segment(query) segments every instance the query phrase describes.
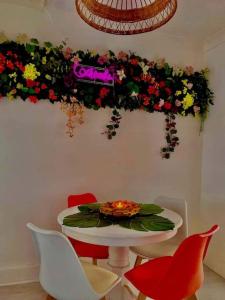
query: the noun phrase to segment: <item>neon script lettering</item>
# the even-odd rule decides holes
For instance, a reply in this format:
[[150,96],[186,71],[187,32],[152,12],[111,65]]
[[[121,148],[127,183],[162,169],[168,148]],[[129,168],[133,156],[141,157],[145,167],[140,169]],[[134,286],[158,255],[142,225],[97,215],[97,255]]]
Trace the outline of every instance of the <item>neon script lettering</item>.
[[113,75],[111,75],[108,69],[94,68],[96,67],[82,65],[76,64],[74,64],[73,69],[75,75],[78,79],[95,81],[99,81],[104,83],[108,83],[112,84],[114,80]]

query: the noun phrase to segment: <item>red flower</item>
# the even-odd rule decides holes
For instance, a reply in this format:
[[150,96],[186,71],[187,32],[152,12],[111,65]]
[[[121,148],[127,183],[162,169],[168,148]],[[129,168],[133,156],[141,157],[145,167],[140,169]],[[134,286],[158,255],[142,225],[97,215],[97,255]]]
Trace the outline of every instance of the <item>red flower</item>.
[[98,106],[101,106],[102,102],[102,99],[101,98],[97,98],[99,99],[95,99],[97,100],[95,101]]
[[133,65],[138,65],[139,61],[137,60],[139,59],[134,58],[130,59],[130,63]]
[[57,98],[57,95],[56,97],[55,93],[53,89],[50,89],[49,92],[49,99],[54,100],[58,99]]
[[16,61],[15,64],[23,73],[25,69],[25,68],[21,62]]
[[172,90],[170,88],[166,87],[165,90],[168,95],[171,95],[172,94]]
[[0,54],[0,61],[5,62],[5,58],[6,59],[4,55],[1,53]]
[[30,102],[34,103],[34,104],[38,102],[38,98],[35,96],[30,95],[29,98]]
[[33,80],[29,79],[27,79],[26,82],[26,86],[30,88],[34,87],[35,86],[35,82]]
[[39,86],[40,84],[41,83],[37,81],[36,83],[35,81],[35,86]]
[[107,96],[109,92],[109,89],[104,87],[102,88],[101,89],[99,94],[101,98],[103,98]]
[[13,54],[12,51],[7,51],[7,55],[11,56]]
[[165,81],[160,81],[159,83],[159,87],[162,88],[164,88],[166,85]]
[[159,90],[157,89],[154,94],[155,94],[156,97],[160,96],[159,95]]
[[0,74],[4,72],[3,71],[5,70],[5,67],[2,65],[0,65]]
[[157,89],[153,86],[149,86],[148,88],[148,92],[151,96],[151,94],[155,94],[156,90]]
[[6,65],[9,69],[13,70],[14,68],[14,64],[11,62],[13,61],[7,60]]
[[154,104],[153,108],[158,111],[161,110],[161,106],[160,108],[159,104]]
[[170,110],[172,108],[172,104],[169,102],[165,102],[163,107],[167,110]]
[[46,84],[42,84],[41,87],[41,89],[47,89],[47,85]]
[[34,90],[36,94],[40,93],[40,88],[36,87]]

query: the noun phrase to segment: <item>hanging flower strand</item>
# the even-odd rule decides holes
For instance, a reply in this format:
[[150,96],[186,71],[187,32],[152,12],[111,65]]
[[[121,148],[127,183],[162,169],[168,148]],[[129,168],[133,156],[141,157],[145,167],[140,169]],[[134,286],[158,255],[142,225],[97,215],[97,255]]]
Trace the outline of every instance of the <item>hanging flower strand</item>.
[[167,145],[161,149],[161,152],[162,158],[169,159],[172,152],[174,152],[175,147],[179,145],[179,138],[176,136],[177,132],[175,119],[175,115],[171,113],[169,114],[168,114],[165,120],[165,136],[167,143]]
[[68,118],[66,125],[67,129],[66,133],[70,136],[68,137],[73,137],[74,135],[75,124],[76,122],[81,125],[84,123],[83,115],[84,113],[84,106],[78,102],[77,98],[73,96],[68,99],[67,96],[63,96],[63,98],[61,102],[61,110],[66,113],[66,114]]

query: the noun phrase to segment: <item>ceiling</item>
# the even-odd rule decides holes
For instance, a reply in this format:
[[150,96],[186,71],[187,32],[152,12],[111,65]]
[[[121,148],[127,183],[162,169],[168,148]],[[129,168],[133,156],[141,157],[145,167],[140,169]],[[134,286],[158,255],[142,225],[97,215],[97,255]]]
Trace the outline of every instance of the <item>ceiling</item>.
[[[173,19],[165,25],[156,31],[166,34],[189,39],[193,39],[197,41],[202,41],[209,40],[212,36],[225,29],[225,1],[221,0],[178,0],[178,9]],[[1,2],[31,6],[35,8],[44,8],[52,18],[53,20],[57,20],[61,23],[61,27],[64,26],[65,31],[67,30],[66,26],[76,28],[76,24],[80,28],[84,27],[84,32],[87,25],[83,23],[75,11],[74,4],[74,0],[0,0]],[[151,34],[151,32],[145,34],[146,36]],[[90,30],[95,30],[90,28]]]

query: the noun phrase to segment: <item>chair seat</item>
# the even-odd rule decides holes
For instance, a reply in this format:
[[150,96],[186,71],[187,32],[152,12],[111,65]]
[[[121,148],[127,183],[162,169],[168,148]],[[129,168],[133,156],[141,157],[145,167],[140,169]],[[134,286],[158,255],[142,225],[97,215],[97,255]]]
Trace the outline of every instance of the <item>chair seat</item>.
[[92,244],[87,243],[83,242],[70,238],[69,239],[76,252],[78,256],[83,257],[89,257],[97,259],[107,259],[109,255],[107,246],[103,246]]
[[113,286],[120,280],[119,276],[112,272],[102,268],[94,265],[90,263],[81,261],[81,263],[88,279],[93,289],[95,290],[97,294],[104,294]]
[[[154,259],[136,267],[124,274],[124,275],[140,292],[149,297],[155,299],[158,295],[158,289],[163,288],[160,284],[168,269],[169,268],[172,261],[172,257],[170,256],[165,256],[163,257]],[[167,300],[173,300],[168,298]]]
[[178,246],[178,242],[177,244],[176,241],[168,240],[169,241],[161,242],[156,244],[152,244],[144,246],[142,246],[130,247],[131,251],[132,251],[136,254],[143,257],[144,258],[155,258],[165,256],[172,256],[175,252]]

